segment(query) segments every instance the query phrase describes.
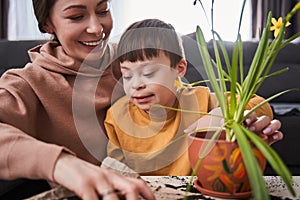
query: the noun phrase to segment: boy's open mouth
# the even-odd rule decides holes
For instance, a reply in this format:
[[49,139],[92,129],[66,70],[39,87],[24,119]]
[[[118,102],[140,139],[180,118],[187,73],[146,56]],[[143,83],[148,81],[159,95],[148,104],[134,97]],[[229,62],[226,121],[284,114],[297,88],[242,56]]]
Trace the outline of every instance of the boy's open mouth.
[[145,103],[149,101],[154,95],[155,94],[149,94],[151,95],[141,96],[134,96],[133,98],[137,100],[137,102],[141,103]]

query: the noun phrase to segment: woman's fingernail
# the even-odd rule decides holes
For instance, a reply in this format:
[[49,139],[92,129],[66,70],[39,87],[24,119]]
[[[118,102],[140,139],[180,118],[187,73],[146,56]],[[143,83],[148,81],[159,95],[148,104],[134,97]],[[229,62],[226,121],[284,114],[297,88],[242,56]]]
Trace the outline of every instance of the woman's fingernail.
[[254,132],[256,129],[254,126],[250,126],[249,129],[249,130]]
[[246,121],[246,124],[250,124],[252,120],[248,118],[244,121]]
[[278,140],[279,138],[277,134],[274,134],[273,137],[274,140]]
[[272,131],[273,130],[269,127],[263,130],[264,135],[265,134],[270,134]]

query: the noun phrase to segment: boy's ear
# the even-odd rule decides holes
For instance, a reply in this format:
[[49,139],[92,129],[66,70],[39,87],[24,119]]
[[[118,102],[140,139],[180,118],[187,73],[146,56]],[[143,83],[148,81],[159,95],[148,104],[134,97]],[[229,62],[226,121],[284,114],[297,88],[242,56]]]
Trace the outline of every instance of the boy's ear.
[[181,59],[179,63],[176,65],[176,69],[178,74],[178,76],[183,77],[185,75],[187,66],[187,63],[185,59]]

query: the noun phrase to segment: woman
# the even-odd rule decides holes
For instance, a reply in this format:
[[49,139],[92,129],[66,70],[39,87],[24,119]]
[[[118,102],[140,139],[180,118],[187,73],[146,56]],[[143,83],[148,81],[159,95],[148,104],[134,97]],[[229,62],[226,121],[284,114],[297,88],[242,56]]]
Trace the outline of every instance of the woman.
[[[148,199],[154,199],[153,195],[143,180],[127,178],[99,167],[102,158],[93,156],[105,151],[106,145],[105,137],[99,138],[99,134],[104,136],[101,124],[94,124],[94,120],[103,122],[107,108],[111,105],[111,95],[119,77],[119,66],[110,63],[114,56],[113,46],[106,44],[112,28],[112,20],[108,0],[33,0],[34,11],[38,21],[40,30],[54,35],[54,41],[45,44],[32,49],[29,54],[33,63],[28,63],[22,70],[11,70],[4,74],[0,80],[0,96],[1,100],[0,107],[0,145],[1,149],[0,160],[0,179],[9,180],[20,178],[37,179],[44,179],[64,186],[73,191],[84,200],[97,200],[99,195],[106,199],[118,199],[118,193],[129,199],[138,199],[139,194]],[[99,145],[99,139],[103,145]],[[77,101],[72,101],[75,97]]]

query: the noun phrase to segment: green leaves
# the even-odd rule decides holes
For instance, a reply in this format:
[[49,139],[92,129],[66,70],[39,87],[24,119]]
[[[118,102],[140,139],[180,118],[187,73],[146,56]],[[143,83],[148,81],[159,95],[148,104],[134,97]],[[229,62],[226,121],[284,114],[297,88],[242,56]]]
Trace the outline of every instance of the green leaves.
[[[245,117],[244,112],[247,105],[251,99],[256,93],[265,79],[282,73],[288,70],[287,68],[274,72],[270,73],[273,64],[280,50],[296,38],[300,37],[300,32],[285,40],[283,39],[286,27],[292,16],[300,10],[300,2],[288,13],[284,19],[284,24],[280,29],[277,36],[274,40],[270,40],[271,30],[270,32],[272,13],[269,12],[266,26],[264,28],[255,54],[253,58],[248,72],[244,76],[243,51],[243,45],[240,34],[241,23],[246,0],[244,0],[239,21],[237,39],[235,43],[231,59],[220,36],[213,30],[213,4],[214,0],[212,0],[211,15],[211,21],[213,40],[214,56],[214,60],[209,53],[206,41],[203,35],[201,28],[197,25],[196,34],[196,38],[205,70],[212,88],[215,93],[224,116],[224,126],[226,129],[226,139],[229,141],[237,141],[242,153],[244,164],[245,164],[253,192],[254,199],[269,199],[268,193],[261,170],[252,150],[252,145],[259,149],[276,172],[283,179],[291,194],[295,196],[295,192],[292,186],[293,180],[291,175],[284,163],[275,151],[255,133],[251,132],[242,125],[243,121],[253,112],[268,102],[281,95],[297,89],[288,89],[280,92],[266,99],[251,109]],[[228,99],[226,83],[230,83],[230,99]],[[197,167],[202,162],[202,156],[198,161]],[[205,10],[200,0],[199,1],[203,10]],[[225,67],[223,64],[221,57],[224,59]],[[194,176],[196,168],[193,173]]]
[[[213,65],[212,64],[210,55],[208,51],[207,44],[204,38],[203,32],[199,26],[197,26],[196,35],[198,45],[203,64],[204,67],[209,79],[211,85],[216,95],[223,113],[224,117],[226,118],[228,114],[227,110],[227,97],[224,92],[226,91],[226,86],[224,89],[225,81],[227,80],[225,80],[224,76],[217,77],[213,69]],[[223,71],[222,66],[217,65],[220,65],[220,61],[216,63],[219,71],[219,75],[222,74],[220,71]],[[219,79],[219,82],[221,86],[219,86],[217,79]],[[216,50],[218,48],[214,46]]]
[[[269,11],[266,27],[265,25],[258,47],[253,58],[248,72],[244,76],[243,51],[242,41],[239,33],[241,24],[241,20],[245,2],[244,0],[240,20],[237,39],[235,43],[231,59],[220,36],[212,29],[213,36],[214,58],[213,60],[208,50],[206,41],[203,35],[201,28],[198,26],[196,30],[196,36],[198,45],[205,70],[212,88],[215,93],[224,116],[227,140],[232,141],[237,141],[241,150],[253,192],[254,199],[269,199],[268,193],[261,170],[253,152],[250,144],[254,144],[263,154],[279,176],[281,176],[292,195],[296,195],[292,186],[293,180],[289,171],[276,152],[264,141],[256,134],[242,126],[242,122],[253,112],[266,103],[279,96],[296,89],[289,89],[278,93],[266,99],[257,105],[249,112],[247,116],[244,116],[244,112],[247,105],[251,99],[256,93],[265,79],[287,71],[287,68],[271,73],[271,68],[280,50],[287,45],[293,40],[299,37],[300,33],[294,35],[286,40],[283,40],[285,29],[285,25],[281,28],[276,38],[272,41],[268,38],[271,34],[270,30],[272,15]],[[299,2],[296,7],[286,17],[285,24],[300,8]],[[226,82],[230,84],[230,98],[228,102]],[[223,57],[226,65],[227,73],[224,68],[221,57]],[[215,39],[217,35],[218,40]]]
[[243,161],[245,165],[250,182],[253,193],[254,199],[263,199],[265,200],[270,199],[268,193],[265,182],[263,178],[263,175],[260,168],[258,163],[253,153],[252,148],[247,137],[246,138],[245,132],[246,132],[241,125],[235,122],[234,124],[233,122],[233,131],[235,132],[238,144],[242,153]]
[[[241,129],[244,133],[251,141],[262,153],[266,158],[269,163],[278,175],[282,178],[290,192],[294,197],[296,194],[294,189],[292,185],[293,181],[292,176],[288,169],[282,160],[274,150],[264,141],[256,134],[243,127],[241,127]],[[252,174],[249,170],[248,174],[251,174],[252,177]],[[247,159],[246,156],[244,160]]]

